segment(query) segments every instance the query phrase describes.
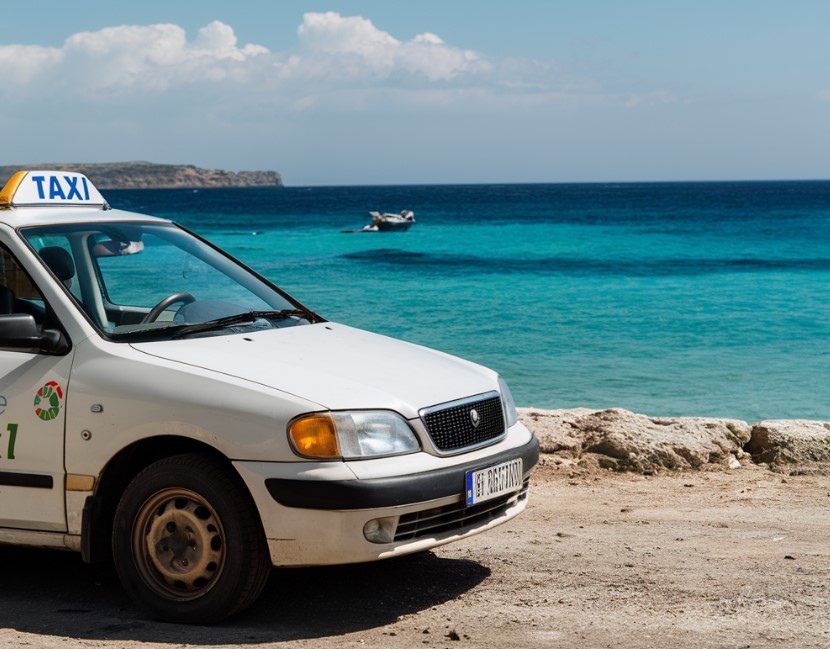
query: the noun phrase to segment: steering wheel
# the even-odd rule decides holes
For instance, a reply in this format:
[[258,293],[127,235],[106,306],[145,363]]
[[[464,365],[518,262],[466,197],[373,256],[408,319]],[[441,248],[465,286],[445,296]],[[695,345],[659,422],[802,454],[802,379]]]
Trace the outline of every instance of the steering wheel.
[[180,302],[184,304],[195,302],[196,298],[191,294],[187,292],[179,292],[170,295],[164,298],[153,307],[141,321],[142,324],[154,322],[161,314],[164,311],[173,304]]

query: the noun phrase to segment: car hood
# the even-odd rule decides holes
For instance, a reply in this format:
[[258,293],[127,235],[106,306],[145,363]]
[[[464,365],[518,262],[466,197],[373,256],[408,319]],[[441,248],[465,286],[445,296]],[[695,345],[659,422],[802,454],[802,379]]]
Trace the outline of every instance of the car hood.
[[133,348],[150,355],[258,383],[318,404],[325,409],[393,409],[408,418],[417,417],[421,408],[497,389],[497,374],[486,368],[434,350],[335,323],[328,322],[251,333],[132,344]]

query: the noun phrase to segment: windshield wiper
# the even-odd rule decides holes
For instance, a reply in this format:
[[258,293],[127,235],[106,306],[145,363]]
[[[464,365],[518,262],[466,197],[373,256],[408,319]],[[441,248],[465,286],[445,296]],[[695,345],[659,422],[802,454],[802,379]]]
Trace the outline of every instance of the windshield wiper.
[[251,323],[259,319],[275,320],[286,319],[290,317],[300,317],[313,322],[317,319],[311,312],[299,309],[284,309],[273,311],[250,311],[203,322],[176,326],[164,329],[175,330],[170,339],[177,339],[191,334],[221,329],[235,325]]

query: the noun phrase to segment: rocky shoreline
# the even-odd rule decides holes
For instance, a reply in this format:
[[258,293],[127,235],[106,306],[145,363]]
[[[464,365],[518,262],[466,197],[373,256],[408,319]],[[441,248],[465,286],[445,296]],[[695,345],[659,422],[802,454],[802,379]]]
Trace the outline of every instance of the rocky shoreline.
[[100,190],[125,189],[218,188],[241,187],[282,187],[283,183],[280,174],[275,171],[247,171],[235,172],[213,169],[205,169],[190,165],[157,164],[148,162],[125,162],[121,163],[50,163],[30,165],[12,165],[0,166],[0,178],[8,179],[18,170],[51,170],[79,172],[86,175]]
[[557,410],[519,408],[520,420],[538,436],[542,453],[550,457],[554,464],[566,467],[600,468],[651,475],[664,471],[700,470],[719,467],[733,469],[753,463],[783,474],[830,473],[830,422],[803,420],[769,420],[752,424],[734,419],[680,417],[676,418],[652,417],[621,409],[595,410],[584,408]]

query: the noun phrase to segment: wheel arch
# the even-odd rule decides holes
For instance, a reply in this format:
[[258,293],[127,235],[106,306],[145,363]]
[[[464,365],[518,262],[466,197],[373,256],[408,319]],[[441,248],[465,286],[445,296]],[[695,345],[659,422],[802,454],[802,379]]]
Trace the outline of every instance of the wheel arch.
[[139,440],[120,450],[105,466],[98,478],[93,494],[87,498],[84,506],[82,524],[81,554],[84,561],[88,563],[112,560],[111,535],[116,508],[127,486],[144,468],[164,458],[191,453],[198,453],[210,456],[225,465],[236,476],[253,504],[253,499],[247,487],[226,456],[210,445],[192,438],[170,435],[162,435]]

